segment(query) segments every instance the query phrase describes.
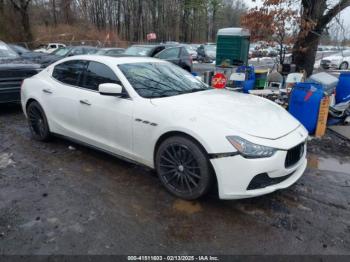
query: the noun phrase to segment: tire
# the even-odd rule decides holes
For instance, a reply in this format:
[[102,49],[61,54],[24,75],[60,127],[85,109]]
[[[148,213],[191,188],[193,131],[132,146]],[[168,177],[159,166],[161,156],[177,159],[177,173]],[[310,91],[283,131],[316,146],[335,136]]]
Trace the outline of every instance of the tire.
[[45,114],[42,108],[38,102],[34,101],[29,104],[27,108],[28,124],[33,138],[38,141],[45,142],[49,141],[51,137],[51,135],[47,119]]
[[347,62],[343,62],[340,66],[339,70],[340,69],[341,70],[345,70],[349,69],[349,64]]
[[195,142],[188,138],[180,136],[175,136],[167,139],[161,144],[156,154],[156,168],[159,178],[166,189],[172,194],[180,198],[187,200],[195,200],[205,195],[210,189],[212,185],[213,177],[208,159],[206,153]]

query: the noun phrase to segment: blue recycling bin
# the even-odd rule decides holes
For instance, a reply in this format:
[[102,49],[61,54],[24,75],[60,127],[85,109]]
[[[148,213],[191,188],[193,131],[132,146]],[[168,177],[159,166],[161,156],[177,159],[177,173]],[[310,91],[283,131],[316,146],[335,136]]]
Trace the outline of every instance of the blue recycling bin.
[[336,88],[336,104],[342,103],[350,101],[350,73],[348,72],[344,73],[341,73],[338,84]]
[[236,72],[239,73],[245,73],[246,75],[246,80],[244,81],[235,81],[235,86],[238,87],[242,87],[244,93],[249,93],[249,91],[254,89],[255,85],[255,71],[254,67],[250,66],[241,66],[237,68]]
[[322,85],[314,83],[297,83],[294,87],[291,94],[289,105],[289,112],[304,125],[304,127],[308,130],[309,134],[314,134],[316,130],[317,126],[320,107],[321,102],[324,96],[323,88]]

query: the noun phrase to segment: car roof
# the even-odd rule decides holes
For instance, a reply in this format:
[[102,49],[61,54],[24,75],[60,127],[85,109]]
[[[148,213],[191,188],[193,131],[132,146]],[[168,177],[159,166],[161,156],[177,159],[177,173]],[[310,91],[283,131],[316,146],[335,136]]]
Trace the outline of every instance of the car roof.
[[66,48],[97,48],[97,47],[82,45],[78,46],[66,46]]
[[112,48],[102,48],[99,50],[126,50],[124,48],[114,47]]
[[116,65],[132,63],[142,63],[153,62],[166,63],[166,61],[157,59],[156,58],[146,57],[131,56],[113,57],[104,56],[96,55],[80,55],[78,56],[74,56],[60,60],[59,62],[61,63],[66,61],[77,60],[85,60],[98,62],[106,64],[112,64]]
[[179,44],[148,44],[150,45],[145,44],[141,45],[143,44],[136,44],[129,47],[147,47],[145,48],[149,47],[147,48],[163,47],[175,47],[180,46],[180,47],[183,45]]

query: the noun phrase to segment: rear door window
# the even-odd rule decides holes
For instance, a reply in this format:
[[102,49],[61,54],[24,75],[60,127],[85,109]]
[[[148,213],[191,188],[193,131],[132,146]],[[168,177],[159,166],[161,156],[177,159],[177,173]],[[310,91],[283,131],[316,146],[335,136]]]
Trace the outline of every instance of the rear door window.
[[71,85],[74,86],[78,86],[81,79],[83,75],[83,73],[86,67],[87,63],[86,61],[78,60],[72,60],[74,61],[69,61],[59,64],[55,66],[53,72],[52,77],[61,82],[65,84]]
[[190,55],[188,51],[187,52],[186,48],[181,48],[181,57],[189,57]]
[[170,59],[175,59],[179,58],[180,50],[180,48],[170,48],[168,49],[167,49],[161,52],[157,55],[158,58],[167,60]]
[[112,69],[105,65],[101,63],[95,62],[89,62],[89,64],[86,71],[84,75],[84,79],[82,83],[82,87],[90,90],[97,91],[100,84],[109,83],[121,84],[120,83],[120,81],[112,70]]

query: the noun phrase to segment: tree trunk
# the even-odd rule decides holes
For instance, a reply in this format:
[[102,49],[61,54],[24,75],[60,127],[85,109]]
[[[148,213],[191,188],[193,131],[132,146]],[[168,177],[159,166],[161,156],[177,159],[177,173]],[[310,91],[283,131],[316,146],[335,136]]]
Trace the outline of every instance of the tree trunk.
[[[350,6],[350,0],[340,0],[339,3],[330,9],[327,5],[327,0],[312,1],[306,0],[302,0],[302,5],[303,9],[302,11],[301,18],[305,24],[300,30],[295,44],[293,50],[293,61],[296,65],[298,70],[304,69],[309,77],[313,73],[314,65],[316,57],[317,49],[322,34],[327,25],[331,22],[333,18],[346,8]],[[314,23],[314,25],[311,29],[307,27],[311,24],[309,23]]]
[[302,70],[306,70],[307,76],[309,76],[313,73],[317,50],[319,43],[320,39],[320,35],[315,34],[314,32],[310,31],[305,37],[299,36],[294,46],[293,55],[293,63],[297,65],[297,69],[298,71]]
[[33,38],[31,30],[30,21],[28,11],[22,13],[22,23],[24,31],[25,38],[27,42],[32,42],[33,40]]

